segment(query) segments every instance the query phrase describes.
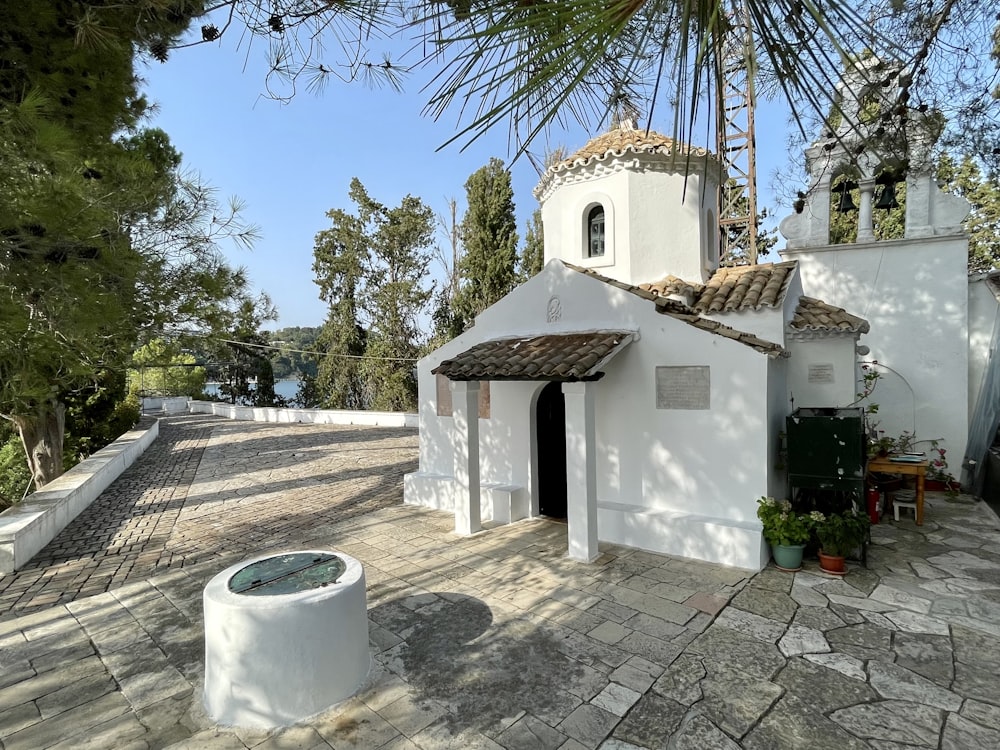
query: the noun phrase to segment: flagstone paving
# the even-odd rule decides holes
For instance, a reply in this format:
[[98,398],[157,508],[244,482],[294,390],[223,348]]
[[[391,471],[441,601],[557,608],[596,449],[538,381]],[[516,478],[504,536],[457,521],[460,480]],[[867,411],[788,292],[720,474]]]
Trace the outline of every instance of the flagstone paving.
[[[1000,521],[984,503],[929,494],[924,527],[908,519],[874,526],[868,569],[855,565],[844,580],[823,575],[813,561],[795,575],[768,568],[758,574],[607,545],[594,565],[566,559],[566,525],[541,518],[458,538],[449,514],[401,505],[401,475],[414,467],[416,438],[414,431],[229,422],[217,418],[185,417],[166,419],[158,450],[133,467],[77,523],[92,529],[102,516],[120,530],[94,541],[73,524],[28,570],[0,580],[0,750],[56,748],[281,748],[486,749],[822,748],[1000,748]],[[295,727],[270,733],[213,726],[200,703],[204,648],[201,594],[209,579],[233,561],[258,553],[321,546],[352,554],[366,567],[373,670],[360,695]],[[60,590],[48,572],[63,565],[109,558],[133,563],[118,577],[94,573],[92,586]],[[133,500],[122,499],[122,483],[132,488]],[[132,546],[119,543],[126,529]]]

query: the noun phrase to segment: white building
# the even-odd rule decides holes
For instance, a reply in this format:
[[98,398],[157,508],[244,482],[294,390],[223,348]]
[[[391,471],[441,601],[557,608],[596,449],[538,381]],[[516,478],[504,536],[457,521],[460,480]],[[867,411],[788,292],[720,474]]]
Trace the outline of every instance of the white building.
[[543,271],[481,314],[472,328],[419,362],[420,470],[405,479],[405,502],[453,512],[458,534],[476,533],[484,520],[502,524],[541,514],[567,518],[570,557],[594,560],[599,540],[758,570],[768,559],[755,509],[760,495],[786,496],[786,480],[778,454],[786,417],[797,407],[844,407],[857,402],[859,361],[878,360],[883,377],[878,386],[879,419],[889,435],[910,429],[920,439],[938,439],[960,457],[989,357],[983,354],[998,319],[995,279],[973,285],[974,321],[970,330],[965,201],[938,191],[919,139],[911,139],[905,239],[877,242],[871,232],[874,188],[885,163],[863,154],[858,238],[853,245],[829,245],[830,184],[858,150],[847,135],[814,145],[806,152],[812,184],[801,210],[780,225],[789,242],[779,263],[720,269],[716,231],[719,163],[706,151],[677,146],[667,137],[623,124],[547,170],[535,192],[542,205],[546,261]]

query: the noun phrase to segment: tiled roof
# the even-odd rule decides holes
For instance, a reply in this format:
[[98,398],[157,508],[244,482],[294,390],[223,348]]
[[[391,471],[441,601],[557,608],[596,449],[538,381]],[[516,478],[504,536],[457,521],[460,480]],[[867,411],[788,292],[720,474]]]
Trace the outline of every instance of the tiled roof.
[[829,330],[863,334],[869,332],[869,323],[865,319],[849,314],[843,309],[810,297],[801,296],[790,326],[793,330],[802,331],[814,331]]
[[705,288],[702,284],[689,282],[672,275],[655,282],[643,283],[639,285],[640,288],[661,296],[680,295],[694,299],[697,299]]
[[767,307],[776,308],[782,303],[795,266],[794,260],[788,262],[719,268],[703,287],[694,304],[694,309],[701,313],[721,313],[746,310],[756,310]]
[[567,267],[590,276],[654,303],[658,312],[665,314],[707,332],[737,341],[771,357],[784,356],[785,350],[779,345],[762,339],[752,334],[740,331],[711,319],[703,317],[682,303],[660,295],[653,291],[603,276],[591,270],[566,263]]
[[689,154],[703,156],[708,153],[705,149],[676,142],[672,139],[654,131],[635,127],[619,126],[590,140],[587,144],[570,156],[555,165],[556,170],[578,164],[585,164],[594,159],[601,159],[611,156],[620,156],[629,151],[636,153]]
[[445,360],[432,371],[456,381],[485,380],[519,380],[568,382],[597,379],[600,370],[614,356],[632,341],[633,333],[626,331],[593,331],[574,333],[562,333],[500,339],[479,343],[451,359]]

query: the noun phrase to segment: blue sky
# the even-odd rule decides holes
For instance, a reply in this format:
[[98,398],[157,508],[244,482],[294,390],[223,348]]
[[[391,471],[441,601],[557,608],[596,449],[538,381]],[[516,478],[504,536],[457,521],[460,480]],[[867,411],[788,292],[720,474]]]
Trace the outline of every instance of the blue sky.
[[[464,206],[464,184],[469,175],[495,155],[510,163],[507,128],[498,128],[464,150],[457,143],[438,150],[456,131],[458,113],[449,113],[437,122],[420,115],[428,94],[420,92],[418,79],[407,83],[405,92],[333,82],[318,96],[302,90],[286,105],[265,97],[261,49],[239,50],[227,42],[175,50],[166,64],[153,63],[142,71],[147,96],[159,108],[151,124],[164,129],[184,156],[185,167],[196,170],[226,198],[235,194],[247,202],[244,218],[260,227],[262,238],[251,251],[223,248],[232,263],[246,267],[255,288],[270,295],[281,316],[273,327],[322,325],[326,306],[318,298],[311,267],[314,235],[330,225],[325,213],[332,208],[353,209],[347,194],[351,178],[357,176],[376,200],[393,207],[408,193],[422,198],[435,212],[443,213],[450,198],[459,200],[459,219]],[[776,208],[779,219],[789,210],[775,206],[768,189],[769,174],[785,162],[785,119],[780,107],[763,105],[758,110],[757,132],[760,205]],[[531,192],[539,176],[527,158],[520,158],[511,166],[520,234],[537,204]],[[578,128],[553,132],[533,143],[531,150],[539,155],[560,144],[574,150],[598,133]],[[672,126],[667,118],[653,120],[653,129],[669,133]],[[435,264],[431,272],[440,277],[441,269]]]

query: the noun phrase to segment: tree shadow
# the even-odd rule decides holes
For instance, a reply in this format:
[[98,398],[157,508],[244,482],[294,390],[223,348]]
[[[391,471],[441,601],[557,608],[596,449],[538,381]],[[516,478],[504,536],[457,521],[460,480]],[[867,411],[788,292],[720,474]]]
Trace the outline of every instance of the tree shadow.
[[482,600],[458,593],[436,592],[432,601],[427,604],[427,594],[399,598],[369,609],[370,619],[404,640],[383,655],[389,668],[400,673],[415,691],[415,700],[430,699],[448,707],[449,712],[443,720],[455,734],[471,729],[478,731],[500,731],[524,711],[542,716],[564,712],[567,701],[579,702],[565,690],[570,682],[584,676],[585,667],[560,650],[562,638],[521,616],[496,614]]

